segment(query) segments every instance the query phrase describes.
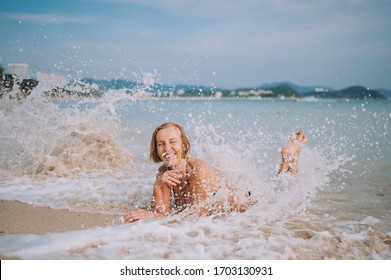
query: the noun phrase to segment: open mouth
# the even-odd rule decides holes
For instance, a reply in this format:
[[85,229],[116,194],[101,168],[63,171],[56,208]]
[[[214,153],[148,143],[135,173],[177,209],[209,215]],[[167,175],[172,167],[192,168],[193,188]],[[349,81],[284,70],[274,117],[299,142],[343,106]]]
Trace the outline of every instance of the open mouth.
[[174,160],[175,160],[177,156],[175,155],[177,154],[173,153],[164,152],[162,155],[166,164],[168,165],[172,165]]

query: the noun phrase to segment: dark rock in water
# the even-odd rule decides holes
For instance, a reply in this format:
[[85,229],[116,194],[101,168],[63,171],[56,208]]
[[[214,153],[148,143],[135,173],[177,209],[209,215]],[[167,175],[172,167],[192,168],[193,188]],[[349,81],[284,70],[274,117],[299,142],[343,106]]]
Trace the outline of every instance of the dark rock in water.
[[3,74],[2,76],[1,74],[0,86],[8,89],[12,89],[14,85],[14,79],[12,75],[10,74]]
[[10,93],[11,91],[14,87],[15,83],[17,84],[19,88],[19,92],[15,93],[15,96],[8,96],[11,98],[15,98],[20,99],[24,98],[30,94],[32,89],[36,87],[38,85],[39,81],[29,78],[31,79],[22,79],[21,81],[14,78],[15,77],[11,74],[1,74],[0,84],[1,96],[5,93]]
[[97,90],[89,88],[84,88],[81,90],[75,90],[71,88],[65,88],[55,87],[57,88],[53,88],[49,91],[45,91],[43,95],[49,98],[60,98],[74,97],[78,98],[83,97],[100,97],[104,94],[103,93]]
[[29,92],[38,85],[39,81],[32,79],[23,79],[21,83],[20,81],[19,87],[22,92],[25,93]]

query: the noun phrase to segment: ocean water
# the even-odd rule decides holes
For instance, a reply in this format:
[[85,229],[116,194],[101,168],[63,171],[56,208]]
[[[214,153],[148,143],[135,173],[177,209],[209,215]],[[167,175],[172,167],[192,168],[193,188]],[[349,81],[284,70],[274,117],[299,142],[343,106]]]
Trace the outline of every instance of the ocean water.
[[[126,94],[124,90],[110,90],[103,97],[96,99],[47,100],[41,96],[44,89],[38,86],[27,99],[20,102],[12,100],[0,100],[0,199],[17,200],[33,205],[41,205],[70,210],[116,214],[119,218],[109,227],[40,235],[10,235],[0,237],[0,255],[19,256],[23,259],[289,259],[391,259],[391,170],[390,131],[391,105],[389,101],[364,100],[280,100],[151,98],[141,90],[135,95]],[[136,207],[148,207],[151,198],[154,179],[158,166],[147,159],[150,137],[155,127],[167,121],[177,121],[185,127],[191,141],[191,154],[210,162],[240,192],[244,193],[250,190],[257,203],[244,213],[216,213],[206,217],[198,217],[187,211],[159,220],[120,224],[120,217]],[[293,131],[304,129],[309,139],[303,148],[299,164],[300,174],[276,176],[279,163],[279,151]]]

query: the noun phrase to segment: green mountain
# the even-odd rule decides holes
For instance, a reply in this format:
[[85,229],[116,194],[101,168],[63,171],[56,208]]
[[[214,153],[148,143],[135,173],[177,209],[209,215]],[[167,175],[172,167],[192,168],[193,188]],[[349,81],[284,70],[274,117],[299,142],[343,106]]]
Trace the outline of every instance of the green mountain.
[[381,89],[376,89],[378,92],[387,98],[391,98],[391,90],[380,88]]
[[362,86],[352,86],[341,90],[329,92],[326,91],[322,92],[311,92],[303,94],[301,95],[304,97],[311,97],[309,96],[320,98],[326,98],[337,99],[341,98],[346,99],[386,99],[386,97],[382,95],[382,94],[375,90],[371,90]]
[[331,91],[335,91],[335,89],[328,87],[319,85],[315,86],[300,86],[290,82],[285,81],[287,82],[283,82],[267,83],[262,85],[257,88],[275,88],[279,86],[285,85],[288,86],[293,89],[300,94],[305,93],[315,92],[315,89],[320,88],[324,89],[330,92]]

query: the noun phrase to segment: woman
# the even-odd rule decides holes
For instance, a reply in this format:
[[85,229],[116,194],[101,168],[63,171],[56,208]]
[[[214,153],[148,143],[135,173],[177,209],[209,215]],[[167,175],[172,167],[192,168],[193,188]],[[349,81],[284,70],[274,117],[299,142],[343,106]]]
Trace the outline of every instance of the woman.
[[[165,217],[172,212],[171,205],[171,198],[174,198],[176,211],[180,211],[190,206],[203,202],[209,197],[213,196],[221,187],[228,188],[231,194],[228,196],[227,200],[230,211],[245,211],[249,204],[238,203],[234,191],[226,184],[222,183],[219,175],[215,169],[201,159],[189,156],[190,146],[189,140],[183,128],[178,123],[170,122],[157,127],[153,133],[150,145],[150,159],[156,163],[163,162],[159,169],[154,186],[150,210],[139,209],[131,212],[124,217],[125,223],[133,222],[141,219]],[[307,139],[303,131],[296,132],[296,140],[290,139],[288,143],[282,150],[282,162],[279,173],[284,172],[297,173],[298,169],[297,160],[301,150],[301,146]],[[198,209],[198,215],[202,215],[210,211],[205,204]]]

